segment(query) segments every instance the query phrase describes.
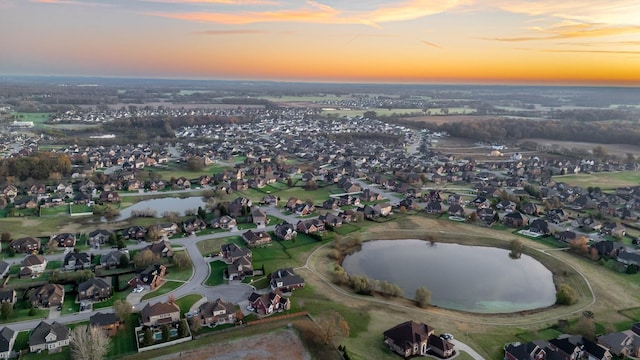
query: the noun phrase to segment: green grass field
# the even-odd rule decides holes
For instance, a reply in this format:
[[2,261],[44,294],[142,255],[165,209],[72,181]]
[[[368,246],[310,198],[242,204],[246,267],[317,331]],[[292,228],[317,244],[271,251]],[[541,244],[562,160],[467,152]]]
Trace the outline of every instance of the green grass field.
[[202,295],[196,294],[191,294],[182,297],[176,300],[176,304],[178,305],[180,309],[180,313],[183,314],[189,312],[191,308],[195,303],[201,299],[202,299]]
[[169,280],[188,281],[191,277],[193,273],[193,267],[189,267],[189,268],[183,270],[179,270],[176,266],[167,266],[167,273],[165,277],[165,278]]
[[375,108],[371,109],[363,109],[341,110],[323,110],[321,114],[328,115],[336,115],[340,117],[346,116],[351,117],[359,116],[363,116],[365,112],[370,111],[375,111],[378,116],[404,115],[411,114],[415,114],[422,115],[422,109],[398,109],[394,108],[390,109]]
[[147,300],[160,296],[165,295],[173,291],[184,284],[183,282],[172,281],[170,280],[165,280],[165,281],[160,287],[153,291],[147,294],[145,294],[142,298],[142,300]]
[[225,284],[226,282],[223,277],[224,273],[228,266],[227,264],[221,261],[215,261],[210,263],[210,274],[208,279],[206,280],[205,285],[209,286],[213,286]]
[[604,190],[610,190],[619,187],[632,186],[636,186],[640,185],[640,172],[625,171],[623,172],[605,172],[586,174],[565,175],[561,176],[554,176],[553,180],[557,182],[564,182],[573,186],[579,186],[584,188],[593,187],[599,187]]

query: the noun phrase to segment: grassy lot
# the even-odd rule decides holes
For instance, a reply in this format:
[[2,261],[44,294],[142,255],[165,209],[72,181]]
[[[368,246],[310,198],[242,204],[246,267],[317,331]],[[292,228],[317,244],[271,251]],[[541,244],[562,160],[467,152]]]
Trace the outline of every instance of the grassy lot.
[[76,313],[80,311],[80,304],[75,302],[76,296],[75,292],[74,294],[65,294],[64,302],[62,305],[61,315],[64,315]]
[[224,271],[227,269],[228,265],[221,261],[215,261],[210,263],[210,274],[208,279],[206,280],[205,285],[210,286],[214,286],[224,284],[227,282],[223,279]]
[[[47,317],[49,313],[49,309],[36,309],[34,315],[29,315],[30,307],[27,301],[22,301],[18,300],[14,307],[13,317],[9,318],[9,322],[15,322],[31,320],[39,319],[43,319]],[[4,320],[0,320],[0,323],[4,323]]]
[[176,304],[180,307],[180,313],[183,314],[189,312],[191,308],[195,303],[201,299],[202,299],[202,295],[196,294],[191,294],[182,297],[176,300]]
[[26,122],[31,121],[34,123],[34,127],[40,127],[56,113],[48,112],[18,112],[14,114],[17,116],[17,120]]
[[245,244],[240,236],[229,236],[231,237],[222,238],[210,239],[199,241],[196,245],[203,256],[206,256],[210,254],[218,254],[220,251],[222,245],[224,244],[233,242],[237,244]]
[[199,178],[202,174],[215,174],[221,172],[226,169],[230,168],[230,167],[218,165],[212,165],[200,171],[195,172],[191,171],[187,168],[187,164],[172,164],[167,165],[167,168],[144,168],[150,172],[156,173],[161,175],[163,179],[168,180],[172,178],[177,178],[184,177],[188,179],[195,179]]
[[85,213],[93,213],[93,209],[91,206],[75,204],[71,204],[70,206],[70,210],[72,214]]
[[117,300],[126,300],[127,296],[129,295],[130,291],[124,290],[126,291],[114,292],[114,293],[111,298],[108,299],[104,301],[96,303],[93,304],[93,309],[96,310],[113,306],[113,303]]
[[572,175],[554,176],[553,180],[557,182],[564,182],[573,186],[580,186],[584,188],[593,187],[599,187],[604,190],[614,189],[618,187],[633,186],[640,184],[640,172],[626,171],[621,172],[603,172],[587,174],[578,174]]
[[41,353],[27,353],[21,357],[21,359],[32,360],[30,359],[36,360],[40,360],[45,358],[48,360],[66,360],[71,359],[71,349],[67,346],[62,349],[62,351],[55,353],[50,353],[46,350]]
[[145,294],[142,298],[142,300],[147,300],[160,296],[167,294],[173,291],[184,284],[183,282],[179,282],[168,280],[166,280],[161,286],[152,292]]
[[336,115],[340,117],[345,116],[353,117],[356,116],[362,116],[367,111],[375,111],[378,116],[402,115],[409,114],[418,114],[422,115],[422,109],[390,109],[374,108],[376,109],[346,110],[323,110],[321,114],[328,115]]
[[47,262],[46,270],[58,270],[62,267],[63,261],[57,260],[52,260]]
[[135,342],[134,329],[135,325],[139,323],[140,313],[135,313],[130,315],[123,326],[121,326],[116,336],[112,338],[110,350],[107,355],[107,359],[115,359],[132,354],[137,353],[136,340]]
[[169,280],[188,281],[191,277],[193,273],[193,267],[189,267],[189,268],[183,270],[179,270],[176,266],[168,266],[167,269],[165,279]]
[[69,215],[69,205],[60,205],[62,206],[48,207],[41,207],[40,212],[40,216],[56,216]]

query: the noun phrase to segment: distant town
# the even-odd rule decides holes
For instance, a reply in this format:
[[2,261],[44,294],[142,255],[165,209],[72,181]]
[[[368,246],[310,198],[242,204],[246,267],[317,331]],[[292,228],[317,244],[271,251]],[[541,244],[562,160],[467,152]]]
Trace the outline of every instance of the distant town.
[[[0,276],[0,358],[67,359],[93,348],[99,358],[228,357],[248,358],[260,351],[273,357],[294,351],[302,359],[389,359],[428,356],[438,358],[529,360],[622,359],[640,357],[640,139],[638,90],[627,88],[380,85],[57,78],[10,78],[0,81]],[[373,245],[392,240],[379,259]],[[411,251],[408,240],[420,240],[428,245]],[[354,255],[363,255],[362,264],[353,265]]]

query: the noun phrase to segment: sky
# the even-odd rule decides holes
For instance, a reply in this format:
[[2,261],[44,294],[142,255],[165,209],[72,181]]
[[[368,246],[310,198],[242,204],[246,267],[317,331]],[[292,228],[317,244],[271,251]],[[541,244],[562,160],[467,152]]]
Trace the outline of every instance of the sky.
[[0,75],[45,75],[199,79],[392,83],[492,83],[640,86],[640,0],[228,0],[0,0]]

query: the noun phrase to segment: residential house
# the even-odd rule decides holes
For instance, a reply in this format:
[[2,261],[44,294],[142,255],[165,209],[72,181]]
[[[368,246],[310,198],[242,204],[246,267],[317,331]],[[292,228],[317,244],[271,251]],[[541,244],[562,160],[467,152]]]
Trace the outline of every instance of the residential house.
[[141,323],[145,326],[152,327],[171,324],[180,320],[180,308],[175,303],[163,302],[159,302],[152,305],[149,302],[141,311]]
[[537,216],[539,214],[539,210],[536,204],[531,202],[524,203],[526,204],[521,205],[521,212],[527,215],[533,216]]
[[425,208],[425,212],[429,214],[441,214],[443,211],[442,202],[434,201],[430,201],[426,204]]
[[632,333],[628,334],[624,332],[615,332],[600,336],[596,339],[598,344],[608,349],[610,353],[620,358],[625,358],[634,357],[636,358],[640,357],[640,337]]
[[13,203],[15,208],[18,209],[33,209],[37,208],[38,204],[38,200],[34,197],[28,196],[27,197],[15,198]]
[[528,223],[528,218],[521,213],[516,211],[508,213],[502,219],[505,225],[508,226],[515,228],[521,228],[527,225]]
[[513,201],[507,200],[502,200],[496,204],[496,208],[505,212],[509,213],[515,211],[517,206]]
[[379,212],[380,216],[386,217],[387,216],[391,213],[392,209],[392,207],[390,203],[386,202],[384,203],[380,203],[375,205],[374,208]]
[[235,228],[237,225],[237,221],[233,218],[227,215],[225,215],[218,218],[215,218],[211,220],[211,227],[215,229],[217,228],[224,229],[228,230],[229,229]]
[[166,266],[159,264],[154,264],[156,265],[151,265],[143,270],[127,283],[131,288],[135,288],[143,285],[149,286],[150,290],[154,290],[162,284],[166,273]]
[[319,220],[323,222],[325,224],[325,228],[327,226],[334,228],[342,226],[344,219],[331,213],[327,213],[327,214],[319,216]]
[[336,210],[340,208],[340,200],[334,197],[330,197],[330,198],[324,201],[322,205],[323,210],[324,209],[331,210]]
[[280,291],[272,291],[265,294],[260,294],[252,292],[249,297],[249,308],[259,315],[269,315],[275,312],[279,312],[289,310],[291,305],[289,298],[283,297]]
[[63,303],[65,294],[64,289],[61,285],[55,284],[44,284],[33,291],[30,296],[29,300],[33,307],[46,307],[44,308],[60,306]]
[[616,245],[613,241],[607,240],[604,240],[596,242],[590,246],[591,249],[595,249],[595,251],[598,255],[599,256],[613,256],[615,257],[616,252],[615,245]]
[[213,326],[217,325],[230,323],[232,324],[237,321],[236,306],[232,303],[226,302],[219,298],[214,301],[209,301],[200,305],[198,315],[201,319],[203,325]]
[[428,340],[429,350],[437,355],[441,358],[448,358],[454,355],[454,344],[448,340],[436,335],[431,334]]
[[541,218],[537,218],[539,219],[536,219],[531,222],[529,227],[529,231],[543,235],[547,235],[550,234],[549,224],[543,219]]
[[82,269],[91,268],[91,259],[89,253],[79,252],[68,252],[65,256],[63,264],[64,269],[68,271],[78,270]]
[[550,340],[549,343],[551,349],[560,353],[565,360],[576,360],[582,357],[583,354],[581,346],[571,341],[569,337],[563,337]]
[[112,251],[100,257],[100,265],[108,269],[110,268],[119,266],[123,255],[127,256],[128,259],[128,253],[123,252],[119,250],[112,250]]
[[17,299],[17,294],[15,290],[16,289],[4,289],[0,290],[0,304],[3,303],[7,302],[12,304],[12,305],[16,303]]
[[466,217],[466,212],[462,205],[457,204],[453,204],[451,205],[450,205],[447,211],[448,215],[451,216],[462,218]]
[[76,242],[76,235],[71,233],[61,233],[59,234],[55,234],[50,236],[50,241],[52,241],[56,243],[58,247],[74,247]]
[[297,232],[307,234],[325,231],[325,223],[318,218],[311,219],[301,220],[296,224],[296,228]]
[[73,198],[73,203],[79,205],[87,205],[92,201],[92,197],[91,194],[84,192],[78,192]]
[[267,232],[261,231],[263,232],[255,232],[251,230],[247,230],[246,232],[241,235],[243,239],[249,247],[254,247],[262,245],[270,244],[272,240],[270,236]]
[[112,231],[104,229],[96,229],[96,230],[89,232],[88,237],[89,235],[89,243],[91,247],[98,248],[99,246],[104,244],[108,242],[110,237],[113,233]]
[[413,197],[407,197],[400,201],[398,205],[401,209],[403,207],[407,210],[416,210],[418,207],[418,199],[417,199]]
[[184,221],[183,222],[183,230],[185,234],[191,234],[206,229],[207,225],[205,221],[200,218],[196,217],[197,218],[188,219]]
[[481,196],[477,197],[472,201],[472,203],[477,209],[489,208],[491,205],[490,201],[485,197]]
[[31,254],[25,257],[21,262],[20,274],[19,275],[20,277],[27,276],[37,276],[45,271],[48,261],[44,256],[38,254],[36,255]]
[[305,202],[303,203],[297,203],[293,208],[292,212],[300,216],[305,216],[310,214],[315,211],[315,205],[311,204]]
[[278,196],[274,195],[266,195],[261,199],[259,203],[262,205],[273,206],[277,206],[278,200]]
[[157,255],[161,257],[172,257],[174,252],[169,241],[165,240],[161,240],[154,242],[144,248],[150,250],[152,253]]
[[366,202],[372,202],[382,200],[383,198],[381,194],[373,191],[367,188],[363,190],[359,196],[359,200]]
[[384,343],[393,351],[406,358],[417,355],[423,356],[427,355],[429,348],[429,337],[434,334],[434,328],[424,323],[417,323],[411,320],[397,325],[383,332],[384,339]]
[[104,191],[99,195],[99,200],[104,203],[109,203],[120,202],[120,198],[118,193],[115,191]]
[[567,230],[564,231],[555,233],[555,238],[560,241],[567,243],[571,243],[574,240],[578,238],[578,236],[575,232]]
[[243,257],[247,257],[251,258],[252,254],[250,250],[241,247],[234,243],[230,243],[221,245],[221,250],[220,255],[223,261],[229,264],[232,263],[238,259]]
[[630,252],[623,248],[618,254],[616,260],[621,263],[628,266],[629,265],[633,265],[640,266],[640,252]]
[[269,220],[265,211],[259,208],[256,208],[251,211],[251,214],[252,222],[258,226],[256,227],[262,227],[266,226],[269,222]]
[[13,185],[7,185],[2,189],[2,193],[6,198],[13,199],[18,195],[18,189]]
[[147,229],[143,227],[135,225],[130,227],[129,227],[122,230],[122,235],[125,239],[136,240],[144,240],[147,232]]
[[292,268],[283,268],[277,270],[270,274],[270,286],[272,291],[279,290],[285,292],[290,292],[296,289],[304,287],[305,283],[302,277],[294,273]]
[[547,359],[547,351],[548,342],[541,340],[539,341],[531,341],[523,344],[519,343],[515,343],[509,344],[504,348],[505,352],[504,360],[543,360]]
[[70,330],[65,326],[55,321],[50,324],[42,320],[32,331],[29,336],[29,350],[33,353],[39,352],[43,350],[47,350],[51,353],[59,351],[63,347],[69,345],[70,337]]
[[41,245],[41,241],[39,239],[31,237],[24,237],[22,238],[16,239],[11,242],[10,245],[17,253],[31,253],[39,251]]
[[120,323],[115,313],[104,313],[98,312],[90,317],[89,322],[90,327],[97,327],[101,329],[110,337],[116,336]]
[[291,240],[297,236],[297,232],[295,227],[294,225],[287,222],[283,222],[285,223],[277,224],[275,227],[274,233],[277,239],[284,240]]
[[558,224],[567,221],[569,217],[567,213],[561,208],[556,208],[554,209],[548,209],[546,213],[546,215],[550,222],[552,222]]
[[110,298],[112,294],[112,290],[111,285],[101,278],[93,278],[78,284],[78,300],[82,301],[87,300],[96,302],[104,300]]
[[486,208],[479,208],[476,210],[477,218],[482,222],[489,225],[493,224],[496,220],[496,217],[497,213],[492,208],[488,207]]
[[14,356],[13,348],[17,336],[17,332],[13,330],[8,327],[3,327],[0,331],[0,359],[7,359]]

